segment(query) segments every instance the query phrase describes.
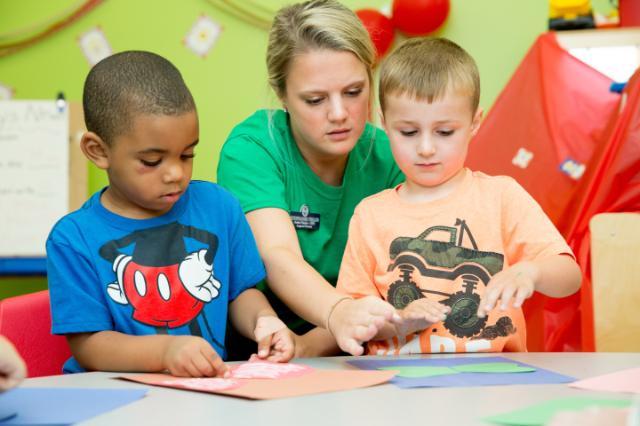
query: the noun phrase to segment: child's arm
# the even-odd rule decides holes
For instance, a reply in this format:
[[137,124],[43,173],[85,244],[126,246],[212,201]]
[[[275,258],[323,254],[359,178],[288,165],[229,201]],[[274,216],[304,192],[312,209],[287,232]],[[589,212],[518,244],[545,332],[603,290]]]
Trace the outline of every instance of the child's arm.
[[293,357],[295,348],[294,335],[278,317],[269,304],[263,293],[256,289],[251,288],[244,291],[229,305],[230,318],[234,326],[242,335],[258,342],[258,357],[276,362],[287,362]]
[[133,336],[113,331],[101,331],[99,332],[70,334],[66,336],[73,355],[82,366],[89,370],[113,371],[160,372],[167,370],[173,376],[192,377],[203,377],[224,376],[228,374],[228,368],[208,342],[201,337],[193,336],[155,335]]
[[500,309],[504,311],[511,306],[518,308],[536,291],[551,297],[564,297],[575,293],[580,287],[582,275],[578,264],[568,255],[560,254],[536,260],[519,262],[495,275],[490,281],[480,303],[477,315],[483,317],[499,303]]

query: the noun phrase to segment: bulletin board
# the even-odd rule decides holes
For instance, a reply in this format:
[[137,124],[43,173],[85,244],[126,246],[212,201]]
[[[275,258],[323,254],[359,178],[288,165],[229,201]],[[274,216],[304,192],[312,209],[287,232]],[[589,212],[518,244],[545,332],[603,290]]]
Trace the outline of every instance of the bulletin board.
[[0,101],[0,275],[42,275],[46,273],[45,247],[46,239],[53,225],[63,216],[73,209],[78,208],[87,196],[87,166],[79,147],[80,138],[84,129],[81,107],[76,103],[57,103],[53,101]]

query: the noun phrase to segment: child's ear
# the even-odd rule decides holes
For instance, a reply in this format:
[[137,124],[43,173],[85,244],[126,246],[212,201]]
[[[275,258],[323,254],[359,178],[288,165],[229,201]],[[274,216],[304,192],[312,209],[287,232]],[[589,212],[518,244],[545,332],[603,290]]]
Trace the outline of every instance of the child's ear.
[[483,115],[483,109],[479,107],[474,116],[472,122],[471,129],[471,133],[472,137],[476,135],[479,130]]
[[80,144],[81,150],[86,157],[100,169],[107,169],[109,165],[108,147],[104,141],[94,132],[85,132],[82,137]]

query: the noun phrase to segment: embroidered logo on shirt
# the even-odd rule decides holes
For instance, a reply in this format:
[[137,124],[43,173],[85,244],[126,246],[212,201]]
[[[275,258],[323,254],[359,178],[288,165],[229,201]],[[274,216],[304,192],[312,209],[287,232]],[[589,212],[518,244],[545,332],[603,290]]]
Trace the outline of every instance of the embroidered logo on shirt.
[[320,221],[320,214],[315,213],[311,213],[309,208],[306,204],[300,205],[300,211],[291,211],[290,216],[294,226],[297,230],[301,229],[314,231],[319,229]]

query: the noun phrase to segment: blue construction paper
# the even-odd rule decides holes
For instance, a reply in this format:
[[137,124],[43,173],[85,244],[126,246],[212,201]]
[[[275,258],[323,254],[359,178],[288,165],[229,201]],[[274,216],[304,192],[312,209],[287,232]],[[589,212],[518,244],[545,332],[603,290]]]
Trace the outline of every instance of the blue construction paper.
[[7,420],[15,416],[16,416],[17,412],[9,407],[5,407],[1,405],[0,406],[0,422]]
[[367,370],[376,370],[382,367],[431,366],[436,367],[450,367],[467,364],[495,362],[511,362],[522,366],[535,368],[535,371],[526,373],[468,373],[462,372],[458,374],[427,377],[409,378],[396,376],[389,381],[401,388],[430,387],[461,387],[507,385],[524,384],[544,384],[567,383],[575,381],[575,378],[567,376],[519,362],[501,357],[465,357],[463,358],[453,358],[435,359],[431,358],[409,359],[371,359],[351,360],[346,362],[356,367]]
[[76,423],[107,412],[140,399],[146,394],[147,389],[109,389],[65,388],[17,388],[10,391],[0,394],[0,407],[18,414],[0,422],[0,425],[33,425],[50,424],[63,425]]

